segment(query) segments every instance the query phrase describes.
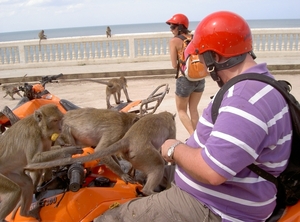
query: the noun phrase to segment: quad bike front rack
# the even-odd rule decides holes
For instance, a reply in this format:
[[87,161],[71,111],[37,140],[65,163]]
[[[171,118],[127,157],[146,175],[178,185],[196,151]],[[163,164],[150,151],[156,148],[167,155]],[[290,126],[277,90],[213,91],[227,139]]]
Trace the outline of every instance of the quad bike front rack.
[[[147,114],[151,114],[155,112],[161,103],[167,93],[169,93],[170,87],[169,89],[169,84],[161,84],[145,99],[141,100],[137,100],[129,103],[123,103],[116,107],[115,109],[119,110],[123,112],[131,112],[138,113],[141,115]],[[134,107],[136,107],[139,106],[139,109],[134,109]]]

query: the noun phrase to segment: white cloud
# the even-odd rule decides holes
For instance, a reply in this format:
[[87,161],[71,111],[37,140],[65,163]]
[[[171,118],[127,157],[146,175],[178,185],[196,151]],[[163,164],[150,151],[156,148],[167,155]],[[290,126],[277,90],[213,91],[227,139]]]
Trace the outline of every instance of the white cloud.
[[35,6],[44,5],[51,2],[51,0],[30,0],[25,4],[28,6]]

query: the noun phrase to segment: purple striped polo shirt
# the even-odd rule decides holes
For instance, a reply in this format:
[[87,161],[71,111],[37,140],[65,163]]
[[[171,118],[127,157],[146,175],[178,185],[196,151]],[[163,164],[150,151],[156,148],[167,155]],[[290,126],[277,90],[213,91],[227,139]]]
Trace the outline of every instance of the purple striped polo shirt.
[[[192,195],[222,217],[223,221],[262,221],[269,217],[273,210],[276,204],[276,186],[271,182],[267,181],[248,169],[247,166],[253,163],[276,176],[278,176],[286,167],[291,147],[292,126],[287,103],[278,91],[272,87],[262,82],[251,80],[246,80],[238,83],[231,87],[225,94],[219,110],[219,114],[215,124],[212,123],[211,114],[211,103],[206,108],[200,118],[194,135],[189,138],[186,143],[193,148],[201,147],[204,149],[199,149],[206,163],[219,174],[228,179],[222,185],[216,186],[200,183],[189,176],[184,170],[177,166],[175,176],[175,181],[178,186]],[[249,68],[245,73],[255,72],[264,75],[272,76],[269,72],[265,63]]]

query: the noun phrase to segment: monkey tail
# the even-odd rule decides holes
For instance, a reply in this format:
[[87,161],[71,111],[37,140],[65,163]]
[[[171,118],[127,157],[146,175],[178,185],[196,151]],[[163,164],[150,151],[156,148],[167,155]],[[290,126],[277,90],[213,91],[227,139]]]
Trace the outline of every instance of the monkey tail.
[[20,85],[24,80],[27,75],[26,73],[22,78],[18,85]]
[[28,171],[36,170],[45,169],[54,167],[59,166],[69,165],[73,163],[75,158],[67,157],[69,158],[65,158],[49,161],[45,162],[35,163],[28,164],[28,165],[24,167],[24,170],[30,170]]
[[81,79],[81,81],[89,81],[98,83],[107,85],[107,86],[111,87],[114,85],[111,83],[100,80],[85,79]]
[[39,51],[41,51],[41,38],[39,41]]
[[24,169],[25,170],[30,170],[28,171],[43,169],[52,168],[52,167],[69,165],[75,163],[83,163],[99,159],[106,156],[111,155],[126,147],[122,139],[104,149],[100,151],[97,151],[89,155],[75,158],[70,157],[66,158],[59,159],[45,162],[35,163],[28,164]]

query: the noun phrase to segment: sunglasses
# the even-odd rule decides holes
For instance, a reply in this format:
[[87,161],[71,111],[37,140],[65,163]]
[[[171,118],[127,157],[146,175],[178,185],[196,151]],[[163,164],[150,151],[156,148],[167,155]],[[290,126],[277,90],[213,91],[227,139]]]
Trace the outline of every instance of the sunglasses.
[[170,24],[170,29],[173,30],[177,28],[179,26],[177,25],[172,24],[171,26]]

